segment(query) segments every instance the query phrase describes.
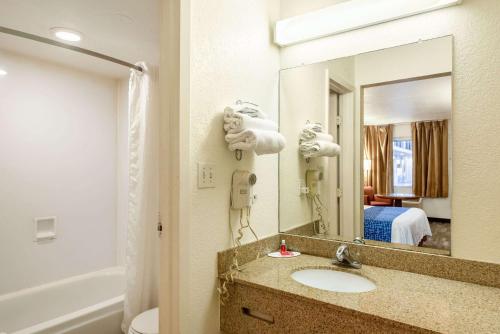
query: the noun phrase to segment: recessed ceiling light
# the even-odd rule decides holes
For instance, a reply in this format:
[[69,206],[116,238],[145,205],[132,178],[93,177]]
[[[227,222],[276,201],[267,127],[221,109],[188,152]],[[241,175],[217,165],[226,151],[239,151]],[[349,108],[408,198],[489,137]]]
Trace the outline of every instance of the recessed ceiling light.
[[3,69],[0,68],[0,76],[5,76],[9,73]]
[[70,29],[62,28],[51,28],[51,31],[54,36],[58,39],[67,42],[76,42],[80,41],[82,37],[80,32],[75,31]]

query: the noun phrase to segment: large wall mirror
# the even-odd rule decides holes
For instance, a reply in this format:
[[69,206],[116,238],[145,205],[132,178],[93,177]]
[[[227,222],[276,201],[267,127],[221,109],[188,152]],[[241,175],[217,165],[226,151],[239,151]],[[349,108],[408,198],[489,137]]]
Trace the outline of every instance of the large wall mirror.
[[452,165],[451,161],[453,129],[451,125],[452,109],[452,37],[449,36],[328,61],[282,70],[280,74],[280,131],[287,139],[287,147],[280,153],[279,173],[280,204],[279,208],[280,232],[348,241],[358,240],[364,243],[450,255]]

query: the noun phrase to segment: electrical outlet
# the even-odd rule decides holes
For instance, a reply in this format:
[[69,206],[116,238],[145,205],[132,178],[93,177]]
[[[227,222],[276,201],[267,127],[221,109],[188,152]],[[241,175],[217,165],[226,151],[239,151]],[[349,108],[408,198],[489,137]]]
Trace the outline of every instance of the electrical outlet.
[[305,195],[307,195],[309,193],[309,189],[306,185],[306,183],[304,179],[299,179],[298,182],[298,195],[299,197]]
[[216,171],[215,164],[203,163],[198,163],[198,188],[215,188],[216,176]]

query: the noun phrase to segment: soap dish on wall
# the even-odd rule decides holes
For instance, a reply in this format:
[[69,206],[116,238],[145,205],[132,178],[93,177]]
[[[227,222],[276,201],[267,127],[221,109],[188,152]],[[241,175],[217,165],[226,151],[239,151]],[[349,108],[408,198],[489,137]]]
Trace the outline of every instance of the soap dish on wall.
[[56,239],[56,231],[57,217],[52,216],[50,217],[38,217],[34,219],[34,241],[37,242],[48,240]]

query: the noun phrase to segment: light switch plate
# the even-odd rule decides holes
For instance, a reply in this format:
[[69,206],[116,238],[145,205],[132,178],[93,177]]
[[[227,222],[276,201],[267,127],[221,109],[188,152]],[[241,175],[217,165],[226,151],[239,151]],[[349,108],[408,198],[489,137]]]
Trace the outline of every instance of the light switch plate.
[[215,188],[216,184],[216,171],[215,164],[205,163],[200,163],[199,161],[198,166],[198,188]]

